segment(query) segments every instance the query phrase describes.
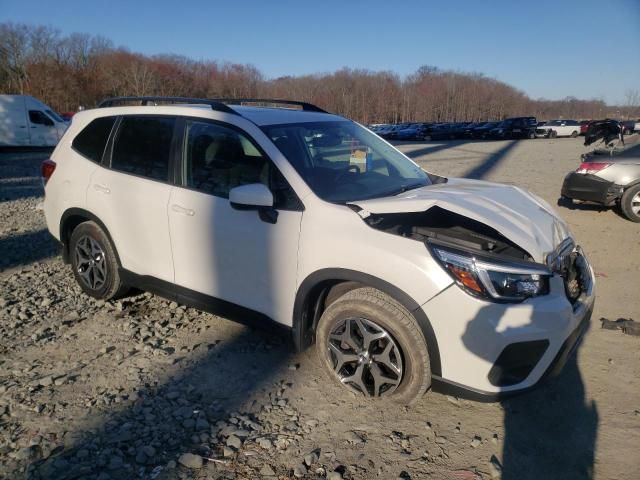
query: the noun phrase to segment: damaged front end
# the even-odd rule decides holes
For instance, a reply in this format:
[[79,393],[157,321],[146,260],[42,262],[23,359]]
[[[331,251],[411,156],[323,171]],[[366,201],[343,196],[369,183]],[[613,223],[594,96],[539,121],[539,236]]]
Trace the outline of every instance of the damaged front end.
[[435,206],[424,212],[377,214],[370,214],[363,219],[370,227],[424,243],[430,250],[433,256],[460,287],[472,296],[500,303],[516,303],[535,296],[547,294],[549,290],[549,282],[552,272],[544,265],[535,263],[529,254],[494,229],[477,221]]

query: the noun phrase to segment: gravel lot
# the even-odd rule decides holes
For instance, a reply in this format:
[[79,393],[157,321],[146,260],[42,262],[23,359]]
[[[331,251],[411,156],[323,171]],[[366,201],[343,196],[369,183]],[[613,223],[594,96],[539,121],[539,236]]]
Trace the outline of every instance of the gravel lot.
[[[191,478],[470,479],[623,479],[636,478],[640,469],[640,338],[600,328],[599,318],[640,318],[640,226],[622,219],[616,212],[587,207],[560,210],[590,257],[598,276],[598,297],[591,328],[579,350],[560,376],[528,394],[502,403],[481,404],[429,392],[415,407],[402,409],[379,402],[365,403],[326,379],[312,350],[295,356],[287,338],[277,338],[145,293],[107,304],[82,295],[48,235],[40,205],[39,162],[47,153],[0,153],[0,478],[67,479]],[[530,141],[405,143],[399,147],[435,174],[471,176],[525,186],[555,205],[564,174],[575,167],[584,148],[580,138]]]

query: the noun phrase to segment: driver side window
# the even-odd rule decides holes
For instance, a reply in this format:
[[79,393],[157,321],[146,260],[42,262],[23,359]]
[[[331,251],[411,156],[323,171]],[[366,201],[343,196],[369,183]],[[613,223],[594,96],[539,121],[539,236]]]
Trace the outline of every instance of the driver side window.
[[269,187],[274,196],[274,207],[282,209],[298,209],[299,200],[280,172],[261,152],[249,138],[236,130],[216,123],[187,120],[183,147],[183,181],[187,187],[222,198],[228,198],[230,189],[238,186],[254,183],[261,183]]
[[47,116],[43,112],[36,110],[29,110],[29,118],[31,123],[40,125],[49,126],[53,126],[54,122]]

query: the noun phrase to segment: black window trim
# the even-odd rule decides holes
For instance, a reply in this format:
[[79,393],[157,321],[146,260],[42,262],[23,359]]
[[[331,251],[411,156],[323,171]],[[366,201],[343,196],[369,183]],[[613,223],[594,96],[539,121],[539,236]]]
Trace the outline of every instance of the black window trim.
[[[119,116],[110,115],[105,116],[100,116],[96,117],[87,123],[75,136],[71,142],[71,149],[76,153],[81,156],[85,159],[95,164],[104,166],[105,159],[105,155],[109,149],[110,142],[114,131],[118,124],[119,120]],[[74,147],[74,143],[77,137],[90,125],[95,121],[104,118],[114,118],[114,122],[112,126],[106,141],[101,158],[97,161],[88,157]]]
[[[186,138],[186,131],[187,121],[191,121],[203,123],[208,123],[233,130],[246,137],[271,166],[277,170],[286,182],[289,188],[295,196],[295,202],[297,205],[286,208],[273,205],[274,209],[285,211],[304,211],[305,208],[303,203],[295,190],[278,167],[255,139],[250,134],[240,127],[223,121],[207,118],[188,116],[178,116],[179,122],[176,123],[176,127],[180,126],[181,128],[178,132],[174,132],[174,136],[175,144],[172,151],[175,159],[174,168],[174,174],[175,186],[192,191],[218,198],[228,200],[228,197],[208,193],[196,188],[188,186],[183,175],[183,165],[186,160],[184,157],[184,142]],[[271,191],[271,184],[269,188]]]
[[[175,180],[175,147],[179,117],[175,115],[159,114],[133,114],[121,115],[118,116],[110,134],[101,164],[103,167],[118,173],[155,182],[174,186],[178,186]],[[174,120],[174,124],[171,141],[169,149],[169,158],[167,174],[167,180],[161,180],[117,169],[112,168],[112,160],[114,145],[122,124],[123,117],[131,117],[140,118],[144,117],[163,118]]]

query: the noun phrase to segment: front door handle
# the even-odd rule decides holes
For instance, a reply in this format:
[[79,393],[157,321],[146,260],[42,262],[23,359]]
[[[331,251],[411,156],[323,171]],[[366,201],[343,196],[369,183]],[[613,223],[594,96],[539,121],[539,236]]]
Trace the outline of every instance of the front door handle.
[[185,208],[181,206],[176,204],[172,204],[171,208],[174,212],[189,216],[193,216],[195,215],[195,211],[191,209]]
[[93,186],[95,190],[101,193],[108,194],[110,194],[110,190],[107,186],[100,184],[94,184]]

